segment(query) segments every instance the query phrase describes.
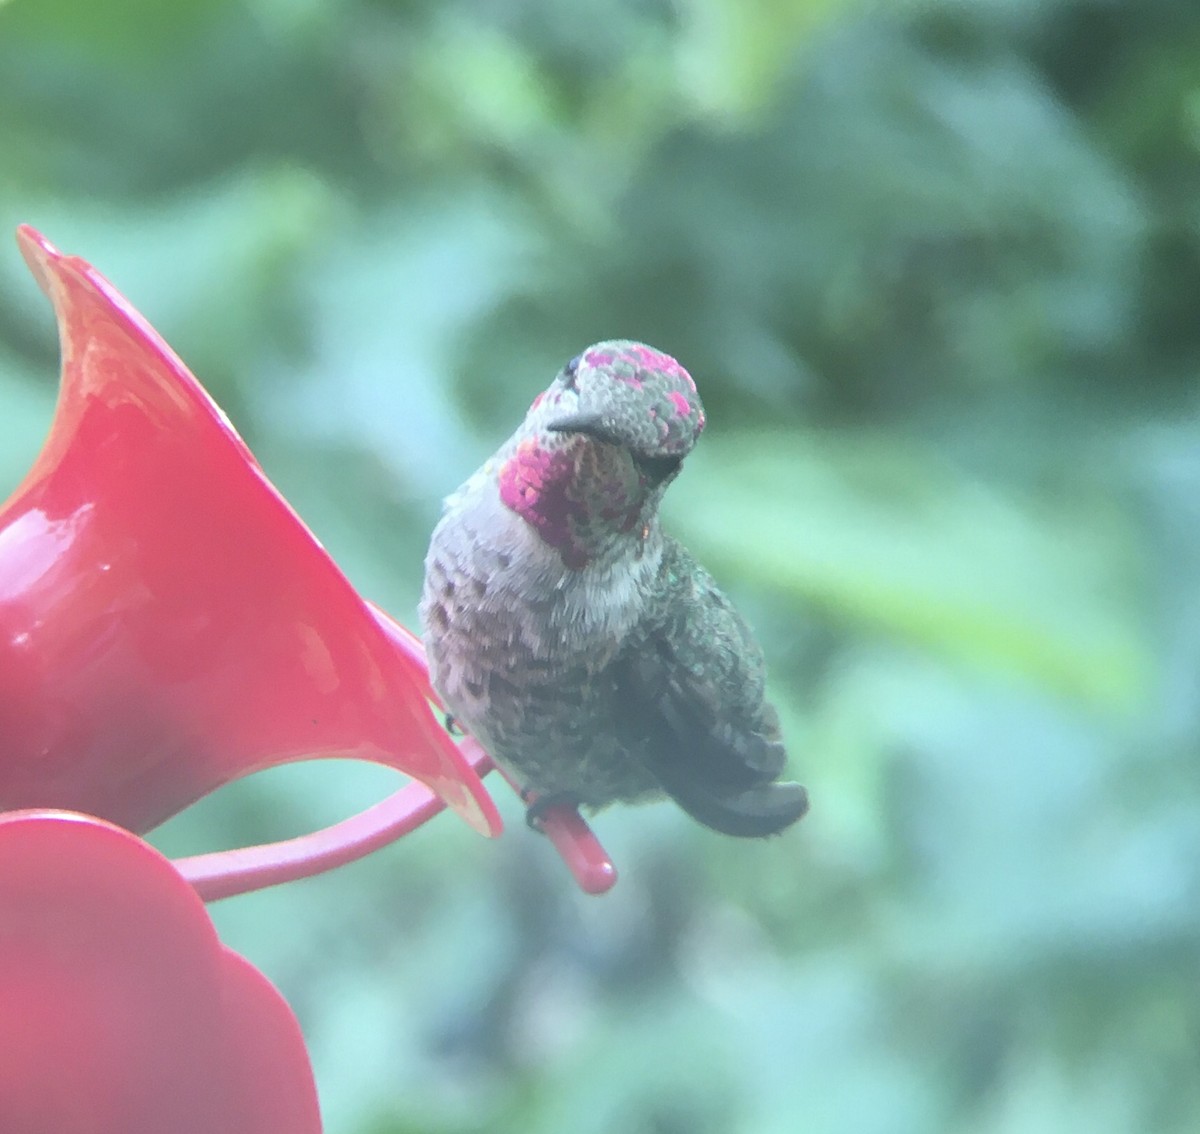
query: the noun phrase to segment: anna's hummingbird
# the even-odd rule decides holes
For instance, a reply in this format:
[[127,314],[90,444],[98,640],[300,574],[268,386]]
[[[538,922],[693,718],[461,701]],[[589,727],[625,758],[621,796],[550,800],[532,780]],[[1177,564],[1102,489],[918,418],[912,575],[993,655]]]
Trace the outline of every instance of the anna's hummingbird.
[[748,627],[710,576],[680,544],[662,533],[657,507],[706,422],[693,379],[674,359],[639,342],[613,341],[595,345],[570,361],[532,405],[514,435],[447,502],[429,549],[421,612],[432,680],[450,711],[536,799],[531,812],[562,800],[592,808],[668,795],[696,820],[724,834],[752,837],[779,833],[807,812],[807,794],[799,784],[775,782],[786,762],[776,712],[764,698],[765,667],[761,651]]

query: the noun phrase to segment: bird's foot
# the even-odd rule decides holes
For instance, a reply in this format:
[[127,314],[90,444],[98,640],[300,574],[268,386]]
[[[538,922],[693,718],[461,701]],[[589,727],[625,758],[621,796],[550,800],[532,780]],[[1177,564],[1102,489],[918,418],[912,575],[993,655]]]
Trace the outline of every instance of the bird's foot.
[[533,830],[544,833],[542,820],[549,811],[561,807],[578,809],[580,802],[579,797],[574,793],[566,791],[538,794],[524,788],[520,793],[523,801],[527,804],[526,823]]
[[446,711],[443,716],[443,722],[446,730],[451,736],[458,737],[466,735],[466,731],[462,728],[457,719],[451,712]]

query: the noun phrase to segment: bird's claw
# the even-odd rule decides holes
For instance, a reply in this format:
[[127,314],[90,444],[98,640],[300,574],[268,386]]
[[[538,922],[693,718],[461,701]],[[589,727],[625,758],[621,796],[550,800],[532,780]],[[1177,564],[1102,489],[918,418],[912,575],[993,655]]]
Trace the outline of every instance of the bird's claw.
[[577,796],[570,792],[554,792],[540,795],[524,789],[520,792],[522,800],[527,804],[526,822],[530,829],[545,834],[541,821],[549,811],[562,807],[577,810],[580,802]]

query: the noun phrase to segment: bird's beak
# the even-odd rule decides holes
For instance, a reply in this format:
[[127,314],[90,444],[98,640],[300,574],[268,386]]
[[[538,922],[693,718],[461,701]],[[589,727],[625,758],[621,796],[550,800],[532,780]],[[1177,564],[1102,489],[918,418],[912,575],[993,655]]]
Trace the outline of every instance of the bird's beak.
[[609,444],[619,445],[623,443],[606,423],[601,415],[596,413],[580,412],[559,418],[547,424],[545,428],[551,431],[579,433]]

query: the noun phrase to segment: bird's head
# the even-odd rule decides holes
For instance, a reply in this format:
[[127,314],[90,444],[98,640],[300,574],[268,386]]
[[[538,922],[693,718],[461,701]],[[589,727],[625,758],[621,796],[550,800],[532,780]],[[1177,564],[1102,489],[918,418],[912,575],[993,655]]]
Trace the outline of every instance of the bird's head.
[[644,344],[619,339],[593,345],[566,364],[549,387],[535,398],[499,475],[502,501],[534,527],[545,541],[559,550],[567,566],[577,570],[632,537],[644,541],[666,485],[673,480],[705,425],[705,415],[693,379],[675,359]]

